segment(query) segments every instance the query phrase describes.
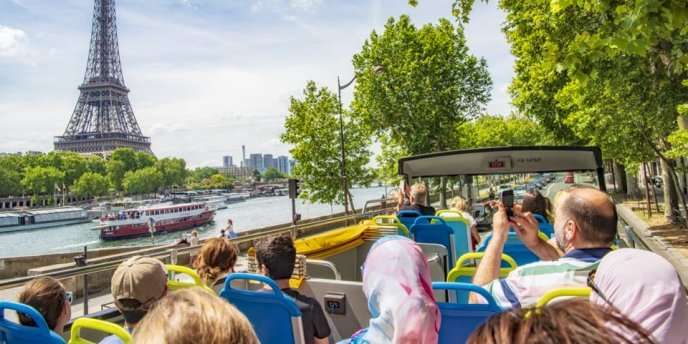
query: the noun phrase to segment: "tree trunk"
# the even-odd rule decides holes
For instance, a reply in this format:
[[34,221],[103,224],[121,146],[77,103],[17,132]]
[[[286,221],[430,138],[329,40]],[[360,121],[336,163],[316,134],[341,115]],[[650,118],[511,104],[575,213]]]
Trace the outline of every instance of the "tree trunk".
[[645,192],[647,204],[648,219],[652,217],[652,211],[650,197],[650,193],[648,185],[648,176],[646,163],[642,164],[644,183],[645,187]]
[[665,211],[664,212],[665,216],[669,222],[675,223],[677,222],[673,215],[674,215],[674,211],[678,211],[679,207],[678,200],[678,196],[676,190],[676,186],[674,180],[671,175],[671,170],[670,163],[664,159],[660,159],[662,168],[662,174],[664,182],[663,184],[664,198]]
[[447,183],[446,177],[440,177],[439,189],[439,193],[440,199],[439,197],[440,204],[440,208],[443,209],[447,209],[446,191],[446,187]]
[[617,184],[615,174],[614,161],[612,160],[609,165],[610,165],[611,170],[611,174],[613,186],[614,192],[617,193]]
[[[627,195],[629,198],[636,199],[640,197],[639,181],[638,180],[635,175],[627,173],[628,186]],[[640,172],[639,170],[638,173]]]
[[355,213],[355,207],[353,201],[353,200],[350,189],[347,189],[347,194],[349,202],[349,206],[352,213]]
[[615,161],[613,164],[614,164],[614,170],[616,174],[615,179],[618,180],[620,191],[620,192],[625,193],[629,192],[628,191],[628,182],[626,176],[626,172],[625,165],[619,163]]

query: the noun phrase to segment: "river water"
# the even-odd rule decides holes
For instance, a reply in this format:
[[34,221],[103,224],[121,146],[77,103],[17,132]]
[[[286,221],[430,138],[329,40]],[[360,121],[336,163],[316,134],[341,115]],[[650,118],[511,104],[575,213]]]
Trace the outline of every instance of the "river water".
[[[107,247],[151,245],[151,237],[146,237],[109,241],[102,241],[99,237],[99,231],[90,229],[99,223],[94,222],[41,229],[6,233],[0,233],[0,258],[9,257],[83,251],[84,245],[91,249]],[[228,208],[217,211],[213,223],[196,228],[200,237],[205,238],[219,235],[220,231],[225,225],[229,217],[233,220],[235,231],[239,232],[260,227],[291,222],[291,200],[286,196],[252,198],[242,202],[228,204]],[[303,219],[321,216],[344,211],[343,206],[324,204],[305,204],[297,199],[296,204],[296,212],[301,214]],[[367,200],[378,199],[385,193],[385,187],[373,187],[362,189],[353,189],[352,194],[357,211],[361,209]],[[175,242],[192,229],[155,236],[155,244]]]

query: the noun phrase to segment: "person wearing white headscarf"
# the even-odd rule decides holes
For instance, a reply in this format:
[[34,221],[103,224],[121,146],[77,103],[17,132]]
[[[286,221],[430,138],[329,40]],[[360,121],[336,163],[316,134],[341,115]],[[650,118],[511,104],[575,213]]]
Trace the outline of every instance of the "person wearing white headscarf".
[[428,265],[420,247],[410,239],[399,236],[388,236],[377,241],[368,254],[363,269],[363,290],[367,298],[371,317],[368,328],[358,332],[351,338],[340,343],[366,344],[391,343],[436,344],[438,339],[441,316],[432,291],[432,283]]
[[688,305],[686,299],[686,293],[676,270],[666,259],[652,252],[634,249],[619,249],[608,254],[602,259],[593,279],[595,291],[590,295],[591,302],[603,305],[610,304],[620,312],[639,324],[652,334],[659,343],[677,344],[688,344]]

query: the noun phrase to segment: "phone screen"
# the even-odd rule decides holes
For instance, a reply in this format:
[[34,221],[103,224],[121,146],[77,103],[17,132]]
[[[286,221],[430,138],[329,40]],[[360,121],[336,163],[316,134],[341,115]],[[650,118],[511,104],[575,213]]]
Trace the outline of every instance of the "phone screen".
[[502,203],[503,203],[505,207],[509,208],[513,207],[514,201],[514,197],[513,190],[504,190],[500,195],[500,199]]

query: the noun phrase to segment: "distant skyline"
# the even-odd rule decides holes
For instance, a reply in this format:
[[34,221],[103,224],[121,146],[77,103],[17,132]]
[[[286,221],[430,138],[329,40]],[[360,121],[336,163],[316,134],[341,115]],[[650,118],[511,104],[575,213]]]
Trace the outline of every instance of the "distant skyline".
[[[416,7],[408,6],[407,1],[247,0],[216,1],[208,0],[117,0],[118,36],[125,83],[131,90],[129,98],[144,135],[151,137],[153,151],[159,157],[173,156],[184,158],[189,166],[220,166],[226,154],[241,160],[241,145],[246,145],[246,154],[269,152],[275,156],[288,155],[288,146],[279,142],[290,96],[300,96],[306,81],[311,79],[335,91],[337,75],[346,81],[354,75],[350,60],[373,30],[381,32],[387,19],[407,13],[418,26],[446,17],[451,20],[451,0],[424,0]],[[0,0],[0,152],[39,150],[45,152],[53,150],[52,137],[62,134],[74,109],[86,66],[93,8],[93,0]],[[505,16],[494,2],[476,4],[466,31],[467,40],[472,54],[486,58],[493,81],[492,101],[486,106],[489,113],[507,115],[511,110],[507,88],[513,76],[513,58],[500,28]],[[345,89],[342,94],[345,104],[351,100],[354,89]]]

